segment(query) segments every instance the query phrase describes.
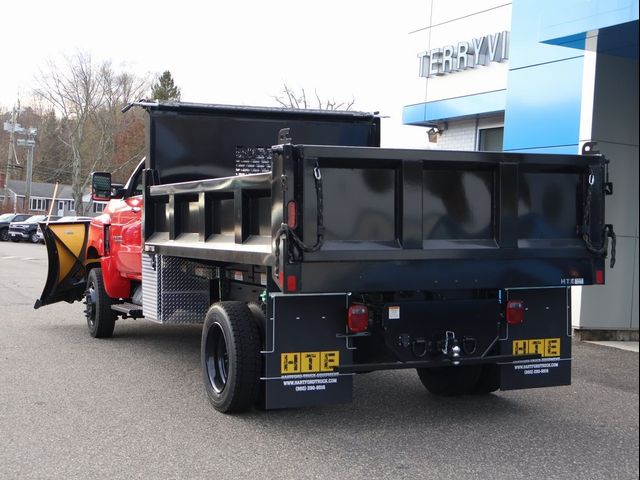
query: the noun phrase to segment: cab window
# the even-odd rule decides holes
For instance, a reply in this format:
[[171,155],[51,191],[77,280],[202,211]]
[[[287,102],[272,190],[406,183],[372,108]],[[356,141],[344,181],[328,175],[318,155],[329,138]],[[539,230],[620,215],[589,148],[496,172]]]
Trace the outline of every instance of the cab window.
[[126,196],[128,197],[142,195],[143,191],[142,177],[142,173],[144,168],[144,160],[140,162],[140,163],[127,183],[126,190]]

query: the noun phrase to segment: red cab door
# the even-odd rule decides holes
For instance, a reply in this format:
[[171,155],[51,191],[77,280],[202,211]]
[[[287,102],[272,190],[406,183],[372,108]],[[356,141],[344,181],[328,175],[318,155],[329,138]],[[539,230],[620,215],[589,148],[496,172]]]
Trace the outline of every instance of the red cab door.
[[112,200],[112,206],[110,234],[112,256],[116,263],[116,267],[122,276],[133,279],[141,280],[141,259],[142,247],[141,224],[143,202],[142,195],[141,174],[143,170],[139,167],[127,184],[125,197],[117,201]]

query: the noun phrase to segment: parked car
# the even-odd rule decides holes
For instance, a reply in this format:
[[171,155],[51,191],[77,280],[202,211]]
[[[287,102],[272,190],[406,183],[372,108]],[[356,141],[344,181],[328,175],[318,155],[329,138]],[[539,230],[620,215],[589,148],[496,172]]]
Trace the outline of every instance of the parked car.
[[9,226],[11,222],[21,222],[26,220],[32,215],[26,214],[7,213],[0,215],[0,241],[9,241]]
[[[91,217],[81,216],[63,216],[54,222],[68,222],[87,221],[91,221]],[[39,243],[44,243],[44,237],[39,224],[36,231],[37,238]]]
[[[11,222],[9,228],[9,236],[12,241],[17,242],[24,240],[28,240],[34,243],[38,242],[37,232],[38,222],[43,222],[47,220],[47,215],[35,215],[30,217],[26,220],[21,222]],[[56,220],[60,218],[59,216],[50,216],[48,221]]]

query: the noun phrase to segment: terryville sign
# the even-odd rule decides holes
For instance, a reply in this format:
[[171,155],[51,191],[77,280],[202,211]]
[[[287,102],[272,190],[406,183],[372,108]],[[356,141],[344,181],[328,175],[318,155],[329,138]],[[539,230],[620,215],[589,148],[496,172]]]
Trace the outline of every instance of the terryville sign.
[[508,59],[509,31],[504,31],[460,42],[455,45],[448,45],[419,53],[418,57],[420,61],[420,76],[428,78],[437,75],[443,75],[481,66],[485,66],[492,62],[502,62]]

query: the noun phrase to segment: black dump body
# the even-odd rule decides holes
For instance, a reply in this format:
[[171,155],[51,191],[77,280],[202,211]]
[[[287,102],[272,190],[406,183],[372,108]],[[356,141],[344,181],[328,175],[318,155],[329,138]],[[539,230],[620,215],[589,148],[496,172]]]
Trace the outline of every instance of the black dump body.
[[[596,249],[603,244],[604,179],[605,159],[600,156],[383,149],[379,146],[379,119],[370,113],[340,113],[183,104],[173,105],[142,104],[149,113],[144,225],[145,251],[203,260],[218,264],[244,264],[270,268],[275,284],[285,292],[369,292],[586,285],[596,283],[596,271],[604,270],[604,254],[587,249],[583,233]],[[290,128],[291,143],[275,146],[282,128]],[[295,219],[287,218],[295,210]],[[291,228],[282,227],[288,220]]]
[[[428,390],[450,389],[464,393],[570,384],[571,334],[570,286],[603,283],[608,229],[603,220],[607,162],[601,155],[554,155],[522,153],[379,149],[380,125],[376,115],[353,112],[328,112],[186,104],[164,105],[141,103],[148,110],[148,146],[144,183],[142,295],[145,317],[165,323],[202,320],[212,303],[223,309],[227,300],[247,305],[261,332],[263,402],[266,409],[349,402],[354,372],[415,367]],[[203,329],[206,349],[212,337]],[[458,370],[432,370],[452,366],[465,367]],[[210,359],[215,349],[203,350]]]

